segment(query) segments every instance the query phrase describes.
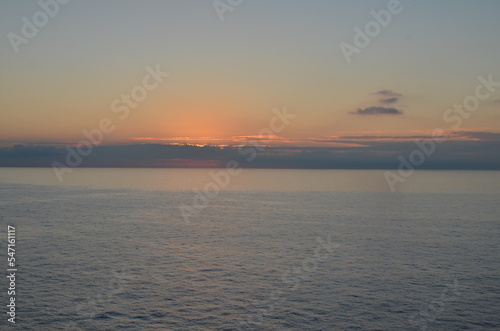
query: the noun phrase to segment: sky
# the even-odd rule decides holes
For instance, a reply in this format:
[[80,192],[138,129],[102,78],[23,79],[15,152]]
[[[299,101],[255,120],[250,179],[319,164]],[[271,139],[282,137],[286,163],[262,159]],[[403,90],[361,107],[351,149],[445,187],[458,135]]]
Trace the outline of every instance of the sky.
[[[116,166],[123,157],[97,157],[106,146],[126,154],[131,166],[218,166],[244,145],[258,145],[261,156],[252,166],[275,167],[384,167],[397,165],[397,155],[409,155],[416,147],[415,141],[432,138],[436,128],[446,138],[426,166],[438,168],[500,168],[500,84],[500,38],[500,2],[496,0],[389,1],[287,0],[218,0],[214,1],[41,0],[39,1],[0,1],[0,98],[0,166],[48,166],[55,160],[63,164],[69,148],[75,149],[81,141],[95,141],[92,156],[80,152],[84,165]],[[144,154],[151,144],[161,146],[157,156]],[[171,145],[185,148],[178,156]],[[207,152],[205,145],[215,147]]]

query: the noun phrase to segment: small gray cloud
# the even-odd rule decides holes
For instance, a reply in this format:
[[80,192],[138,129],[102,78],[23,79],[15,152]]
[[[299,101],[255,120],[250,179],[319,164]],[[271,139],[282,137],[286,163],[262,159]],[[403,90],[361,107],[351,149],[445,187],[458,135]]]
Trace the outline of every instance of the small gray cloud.
[[356,110],[358,111],[350,112],[351,114],[364,115],[402,115],[403,111],[396,108],[390,107],[382,107],[372,106],[374,107],[369,107],[361,109]]
[[402,94],[389,90],[381,90],[372,94],[377,95],[381,98],[379,98],[379,103],[382,104],[392,104],[398,102],[399,100],[402,96]]
[[389,90],[381,90],[372,94],[379,95],[385,97],[401,97],[402,95],[402,94]]

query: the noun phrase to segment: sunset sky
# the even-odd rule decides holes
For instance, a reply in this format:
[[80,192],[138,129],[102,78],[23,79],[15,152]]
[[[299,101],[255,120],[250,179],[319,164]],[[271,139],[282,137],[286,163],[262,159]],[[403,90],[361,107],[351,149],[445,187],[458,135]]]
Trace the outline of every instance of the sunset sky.
[[[323,152],[346,153],[350,150],[397,154],[407,150],[409,141],[429,137],[437,127],[450,136],[446,154],[450,162],[460,155],[489,154],[500,146],[500,87],[482,89],[488,95],[468,117],[461,117],[460,122],[442,119],[446,111],[475,93],[483,78],[500,83],[500,0],[401,1],[398,14],[393,14],[389,23],[348,63],[340,46],[342,42],[354,45],[355,26],[364,30],[367,23],[374,20],[371,11],[387,10],[389,1],[347,1],[247,0],[224,13],[221,19],[212,1],[173,1],[73,0],[66,4],[58,4],[57,12],[27,41],[13,46],[13,34],[23,38],[23,26],[43,9],[36,1],[4,1],[0,2],[1,62],[0,158],[16,152],[12,146],[24,145],[23,153],[36,156],[29,148],[74,146],[85,137],[81,130],[98,129],[102,120],[108,118],[115,129],[103,135],[102,145],[132,145],[142,143],[235,146],[251,142],[276,114],[272,111],[285,109],[296,117],[264,144],[283,149],[322,148]],[[158,68],[167,74],[160,82],[151,77],[146,81],[154,86],[134,108],[117,112],[117,106],[127,107],[121,98],[143,84],[145,77]],[[16,165],[16,161],[4,162],[0,165]]]

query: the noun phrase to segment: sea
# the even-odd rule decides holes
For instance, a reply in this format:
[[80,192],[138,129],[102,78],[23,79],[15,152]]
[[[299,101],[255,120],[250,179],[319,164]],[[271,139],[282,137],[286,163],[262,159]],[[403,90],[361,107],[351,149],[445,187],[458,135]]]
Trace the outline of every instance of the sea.
[[61,182],[51,168],[0,168],[1,280],[1,330],[260,330],[500,330],[500,171],[417,171],[397,182],[394,193],[387,182],[384,170],[139,169],[79,168],[65,174]]

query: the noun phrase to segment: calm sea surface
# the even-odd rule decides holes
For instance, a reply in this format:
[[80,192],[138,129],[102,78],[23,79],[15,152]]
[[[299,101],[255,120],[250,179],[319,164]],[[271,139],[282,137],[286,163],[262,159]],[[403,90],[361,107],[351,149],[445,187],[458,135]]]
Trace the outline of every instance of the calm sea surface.
[[[382,171],[351,170],[245,170],[234,176],[224,175],[217,169],[76,169],[59,183],[52,169],[0,168],[0,214],[3,279],[0,330],[376,330],[500,330],[500,171],[419,171],[397,186],[398,192],[390,192]],[[6,312],[10,297],[7,293],[7,224],[16,227],[16,325],[10,325]]]

